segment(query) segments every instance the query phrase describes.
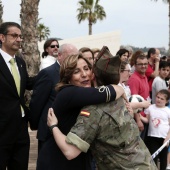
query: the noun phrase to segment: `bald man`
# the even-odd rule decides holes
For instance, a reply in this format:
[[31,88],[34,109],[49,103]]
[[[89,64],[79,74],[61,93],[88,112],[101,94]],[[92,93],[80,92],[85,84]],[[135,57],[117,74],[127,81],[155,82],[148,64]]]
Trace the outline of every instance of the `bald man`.
[[52,65],[40,71],[37,77],[37,79],[34,87],[33,92],[30,103],[30,112],[31,110],[30,119],[30,128],[33,130],[38,130],[37,132],[38,146],[38,152],[39,152],[44,142],[48,137],[50,134],[47,125],[47,117],[48,109],[51,107],[56,95],[55,86],[58,82],[59,80],[59,76],[60,66],[65,58],[70,55],[78,54],[78,50],[74,45],[70,44],[64,44],[59,47],[57,61]]

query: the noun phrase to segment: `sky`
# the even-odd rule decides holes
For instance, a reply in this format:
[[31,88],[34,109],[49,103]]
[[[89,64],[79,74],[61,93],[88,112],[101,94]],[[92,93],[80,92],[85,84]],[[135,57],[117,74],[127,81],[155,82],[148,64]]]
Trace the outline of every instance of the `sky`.
[[[168,5],[161,0],[156,1],[152,0],[100,0],[100,5],[103,6],[106,13],[106,19],[97,22],[92,28],[93,35],[94,34],[116,31],[121,31],[121,45],[131,45],[137,47],[164,47],[168,49],[169,30]],[[40,0],[39,5],[39,18],[43,18],[39,21],[50,29],[50,37],[56,37],[64,39],[78,37],[88,35],[88,22],[84,21],[80,25],[76,17],[77,16],[78,0]],[[20,19],[19,17],[21,0],[1,0],[4,7],[3,21],[12,21],[20,23]]]

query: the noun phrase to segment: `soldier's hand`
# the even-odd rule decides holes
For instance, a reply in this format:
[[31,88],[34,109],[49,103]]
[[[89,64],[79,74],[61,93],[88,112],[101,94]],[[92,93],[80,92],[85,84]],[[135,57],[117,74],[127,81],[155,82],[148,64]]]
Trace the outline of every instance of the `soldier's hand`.
[[127,104],[129,102],[126,96],[125,91],[122,95],[122,96],[126,102]]
[[58,119],[56,117],[52,108],[49,108],[47,118],[47,124],[49,127],[53,125],[58,124]]
[[134,117],[134,112],[129,102],[126,102],[126,107],[132,117]]

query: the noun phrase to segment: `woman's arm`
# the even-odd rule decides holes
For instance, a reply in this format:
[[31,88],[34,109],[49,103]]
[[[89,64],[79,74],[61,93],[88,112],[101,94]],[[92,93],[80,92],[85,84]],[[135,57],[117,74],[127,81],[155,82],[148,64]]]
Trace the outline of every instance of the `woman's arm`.
[[[53,136],[56,142],[56,143],[62,152],[68,160],[70,160],[76,158],[81,152],[82,151],[75,146],[67,143],[66,144],[65,138],[66,140],[66,136],[61,132],[57,126],[55,126],[52,130]],[[58,121],[54,113],[52,108],[50,108],[48,112],[47,123],[50,128],[53,125],[57,125],[58,123]]]
[[63,88],[57,95],[55,99],[60,101],[55,101],[53,106],[57,104],[58,102],[63,103],[69,108],[76,108],[80,107],[81,108],[88,105],[93,105],[115,100],[124,95],[124,91],[123,88],[117,85],[107,85],[109,86],[104,86],[96,88],[90,87],[92,88],[87,88],[75,86],[71,86]]

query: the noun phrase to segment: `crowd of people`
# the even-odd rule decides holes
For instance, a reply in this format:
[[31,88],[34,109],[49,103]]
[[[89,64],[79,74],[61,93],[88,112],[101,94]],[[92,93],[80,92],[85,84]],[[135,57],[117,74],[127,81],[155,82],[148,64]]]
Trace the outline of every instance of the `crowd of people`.
[[[160,57],[160,51],[156,48],[150,48],[147,54],[140,51],[133,52],[131,47],[124,47],[118,50],[116,54],[111,54],[108,48],[104,45],[102,49],[85,47],[78,49],[72,44],[62,44],[61,46],[56,38],[48,38],[44,44],[44,50],[38,75],[34,77],[29,77],[24,60],[16,55],[21,46],[22,40],[21,26],[14,22],[4,22],[0,27],[0,39],[1,43],[0,56],[0,99],[1,103],[0,112],[0,170],[28,170],[28,164],[30,142],[28,131],[28,122],[32,130],[37,130],[38,148],[38,157],[36,163],[36,170],[67,170],[71,169],[78,170],[109,170],[116,169],[125,170],[127,169],[132,170],[136,169],[143,170],[158,170],[158,158],[160,161],[160,170],[165,170],[170,162],[170,152],[167,144],[153,160],[151,155],[157,151],[162,145],[170,139],[169,122],[170,124],[170,110],[169,106],[170,94],[169,90],[170,68],[170,63],[167,56]],[[33,91],[28,109],[25,105],[24,94],[26,89]],[[141,102],[129,102],[129,98],[136,94],[142,96],[145,100]],[[136,112],[137,108],[143,108],[142,112]]]

